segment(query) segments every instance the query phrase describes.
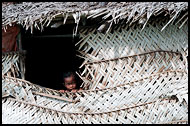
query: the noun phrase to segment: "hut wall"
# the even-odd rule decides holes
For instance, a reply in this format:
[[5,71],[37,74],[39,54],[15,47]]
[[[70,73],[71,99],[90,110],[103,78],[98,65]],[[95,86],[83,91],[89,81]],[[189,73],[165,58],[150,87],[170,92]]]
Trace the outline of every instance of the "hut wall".
[[20,78],[24,78],[25,70],[25,62],[24,64],[25,58],[25,51],[16,51],[12,52],[3,52],[2,55],[2,75],[13,77]]
[[[187,98],[188,93],[187,60],[188,52],[187,35],[188,29],[186,24],[179,30],[176,25],[170,25],[166,27],[163,32],[160,32],[161,29],[168,21],[157,19],[148,23],[143,32],[140,25],[129,26],[124,24],[114,26],[108,34],[97,33],[95,28],[80,30],[81,41],[76,44],[76,46],[81,54],[79,57],[83,57],[85,60],[81,67],[81,76],[84,81],[83,85],[87,90],[83,90],[75,93],[71,92],[61,93],[56,90],[41,87],[24,80],[13,77],[3,77],[2,80],[2,93],[3,97],[2,102],[3,114],[2,112],[3,123],[23,123],[44,124],[49,123],[53,124],[68,123],[83,123],[87,124],[92,123],[130,123],[134,124],[145,123],[188,123],[188,102]],[[67,98],[76,100],[71,103],[62,99]],[[15,99],[8,97],[9,95],[17,99]],[[13,61],[15,58],[11,58]],[[174,94],[176,97],[172,97]]]
[[[45,124],[49,123],[54,124],[66,123],[75,124],[83,123],[87,124],[96,123],[117,123],[121,124],[128,123],[136,124],[157,123],[188,123],[188,105],[187,96],[188,90],[187,63],[186,65],[187,38],[186,34],[187,30],[186,24],[181,30],[177,30],[175,26],[167,26],[167,32],[160,33],[160,31],[156,29],[159,25],[157,23],[156,28],[150,24],[143,30],[145,31],[140,32],[140,27],[133,31],[134,26],[128,29],[128,26],[123,27],[120,33],[120,26],[115,30],[105,35],[100,33],[95,33],[95,29],[85,29],[87,34],[81,38],[81,41],[76,45],[81,53],[84,58],[85,56],[84,74],[81,75],[85,82],[84,87],[90,83],[89,90],[83,90],[75,93],[69,92],[61,93],[55,90],[41,87],[24,80],[11,77],[3,77],[3,96],[2,105],[3,111],[2,115],[3,119],[3,123],[41,123]],[[74,99],[71,103],[63,98]],[[161,39],[168,44],[160,44]],[[9,94],[17,99],[8,98]],[[159,38],[152,39],[156,34]],[[118,41],[119,35],[124,37],[119,40]],[[147,39],[150,33],[152,38]],[[80,31],[82,36],[85,31]],[[135,40],[135,36],[141,36]],[[106,82],[107,85],[100,85]],[[132,37],[131,32],[133,32],[134,37]],[[159,33],[153,32],[157,30]],[[177,53],[177,48],[180,53]],[[122,48],[127,50],[121,50]]]
[[85,60],[81,67],[81,75],[85,83],[83,88],[94,89],[100,89],[112,87],[129,82],[138,80],[149,76],[152,74],[170,70],[182,70],[187,72],[188,40],[188,30],[187,23],[179,30],[178,25],[172,24],[168,25],[161,33],[161,30],[168,21],[168,19],[155,18],[149,21],[144,29],[141,31],[142,25],[137,25],[129,26],[125,24],[116,25],[106,34],[100,33],[94,28],[86,28],[80,30],[81,41],[75,45],[81,54],[80,57],[83,57]]

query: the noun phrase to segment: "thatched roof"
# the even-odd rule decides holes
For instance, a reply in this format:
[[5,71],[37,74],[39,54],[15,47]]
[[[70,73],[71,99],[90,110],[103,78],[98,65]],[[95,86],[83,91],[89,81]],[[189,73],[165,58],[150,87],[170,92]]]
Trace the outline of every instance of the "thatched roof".
[[40,30],[49,25],[51,21],[57,17],[61,17],[64,18],[63,23],[64,25],[69,16],[75,18],[75,23],[78,24],[82,16],[89,18],[94,18],[102,16],[102,19],[106,20],[107,22],[111,24],[115,23],[116,24],[121,20],[125,19],[126,23],[131,23],[137,22],[145,25],[149,19],[152,15],[157,16],[161,14],[165,13],[165,16],[170,16],[171,20],[165,25],[167,25],[178,18],[182,11],[185,11],[179,20],[184,24],[188,19],[188,2],[21,2],[17,3],[8,4],[2,3],[2,28],[6,29],[7,25],[11,25],[14,23],[22,25],[26,30],[31,27],[31,32],[34,27]]

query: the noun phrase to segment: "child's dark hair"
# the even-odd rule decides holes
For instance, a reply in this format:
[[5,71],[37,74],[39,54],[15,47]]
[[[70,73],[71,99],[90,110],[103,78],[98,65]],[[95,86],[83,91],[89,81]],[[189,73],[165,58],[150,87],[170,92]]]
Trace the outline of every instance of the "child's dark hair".
[[66,78],[69,77],[73,75],[75,79],[76,77],[76,76],[74,72],[70,71],[68,72],[64,72],[63,75],[63,82],[65,77]]

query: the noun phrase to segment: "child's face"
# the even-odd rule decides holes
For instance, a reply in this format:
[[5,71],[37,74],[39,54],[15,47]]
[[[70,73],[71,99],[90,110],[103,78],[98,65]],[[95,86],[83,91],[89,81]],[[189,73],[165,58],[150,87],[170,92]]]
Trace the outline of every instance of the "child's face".
[[68,89],[66,90],[71,90],[76,88],[76,82],[74,76],[73,75],[65,78],[64,77],[65,87]]

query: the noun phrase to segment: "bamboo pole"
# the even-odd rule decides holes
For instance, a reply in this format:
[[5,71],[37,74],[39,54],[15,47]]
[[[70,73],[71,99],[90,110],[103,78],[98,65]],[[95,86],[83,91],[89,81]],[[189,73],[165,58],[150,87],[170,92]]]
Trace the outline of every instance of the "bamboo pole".
[[70,102],[74,102],[72,103],[77,102],[72,100],[73,99],[69,99],[57,96],[43,93],[35,92],[32,93],[35,94],[47,97],[51,98],[55,98],[56,99],[65,101]]
[[[20,62],[21,74],[21,78],[24,79],[25,79],[25,74],[24,61],[24,55],[21,55],[19,58]],[[22,51],[22,45],[21,34],[21,30],[17,36],[18,44],[18,50],[21,51]],[[20,26],[19,28],[21,29]]]
[[[34,36],[27,37],[30,38],[32,37],[33,38],[60,38],[64,37],[62,38],[69,37],[73,37],[73,34],[66,34],[62,35],[48,35]],[[77,34],[76,37],[79,37],[79,34]]]
[[88,62],[83,65],[92,64],[103,62],[114,61],[115,60],[127,58],[137,56],[139,56],[152,53],[159,52],[165,52],[174,53],[180,55],[182,54],[179,52],[168,51],[162,50],[156,50],[158,51],[153,51],[139,54],[131,55],[132,56],[127,56],[116,58],[104,60],[96,61],[92,62]]

